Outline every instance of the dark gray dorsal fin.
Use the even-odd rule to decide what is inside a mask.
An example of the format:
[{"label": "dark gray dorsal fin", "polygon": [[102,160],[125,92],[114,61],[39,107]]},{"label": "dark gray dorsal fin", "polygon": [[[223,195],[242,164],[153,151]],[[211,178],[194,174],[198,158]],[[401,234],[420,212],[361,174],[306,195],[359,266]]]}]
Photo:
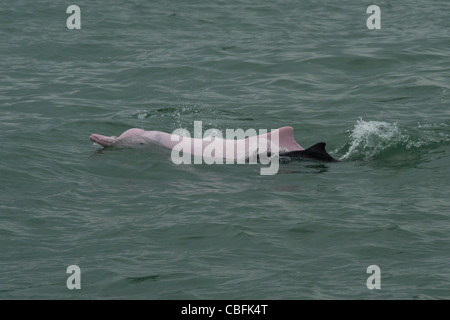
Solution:
[{"label": "dark gray dorsal fin", "polygon": [[339,161],[335,159],[328,154],[325,149],[326,143],[322,142],[319,142],[309,148],[306,149],[301,151],[297,151],[289,152],[285,154],[283,154],[283,156],[287,156],[293,158],[304,158],[311,159],[328,162],[335,162]]},{"label": "dark gray dorsal fin", "polygon": [[309,148],[304,151],[307,151],[321,153],[327,153],[325,149],[326,143],[322,142],[320,142],[315,144]]}]

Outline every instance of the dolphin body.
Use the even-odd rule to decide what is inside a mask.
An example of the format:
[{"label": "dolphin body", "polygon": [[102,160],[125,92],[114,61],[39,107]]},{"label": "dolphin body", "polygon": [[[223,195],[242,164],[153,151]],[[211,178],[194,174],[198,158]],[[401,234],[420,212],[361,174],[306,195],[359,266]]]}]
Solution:
[{"label": "dolphin body", "polygon": [[[190,153],[195,156],[202,156],[206,148],[216,139],[222,139],[222,141],[216,140],[216,142],[221,142],[224,147],[223,150],[216,150],[215,157],[221,157],[225,159],[237,160],[241,157],[248,159],[256,151],[254,143],[252,145],[252,137],[240,140],[227,140],[217,137],[210,139],[203,139],[180,136],[159,131],[146,131],[142,129],[134,128],[126,131],[118,137],[112,137],[96,134],[90,135],[90,140],[104,147],[130,147],[153,146],[162,146],[169,149],[172,149],[177,146],[183,145],[183,150],[190,150]],[[307,159],[325,162],[336,162],[338,161],[328,154],[325,149],[325,143],[321,142],[314,145],[309,148],[305,149],[298,144],[294,139],[292,127],[282,127],[268,133],[257,136],[258,141],[271,141],[272,135],[278,134],[278,151],[280,156],[287,157],[294,159]],[[239,153],[239,147],[244,146],[245,153]],[[270,157],[270,148],[267,152]]]}]

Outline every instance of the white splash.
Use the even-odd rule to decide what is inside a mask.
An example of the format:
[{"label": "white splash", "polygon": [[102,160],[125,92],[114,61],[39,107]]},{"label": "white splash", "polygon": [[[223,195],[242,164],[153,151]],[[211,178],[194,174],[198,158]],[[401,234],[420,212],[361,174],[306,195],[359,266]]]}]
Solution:
[{"label": "white splash", "polygon": [[348,150],[340,159],[343,160],[348,159],[356,153],[363,153],[365,158],[369,159],[376,155],[381,151],[385,149],[390,145],[399,141],[402,140],[404,141],[408,139],[408,136],[404,136],[396,123],[391,123],[379,121],[364,121],[360,118],[355,125],[349,136],[350,138],[350,146]]}]

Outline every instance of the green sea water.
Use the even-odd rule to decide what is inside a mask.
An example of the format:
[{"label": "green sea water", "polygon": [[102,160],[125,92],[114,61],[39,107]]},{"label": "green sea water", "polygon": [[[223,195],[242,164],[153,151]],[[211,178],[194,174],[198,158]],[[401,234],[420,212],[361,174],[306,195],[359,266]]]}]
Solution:
[{"label": "green sea water", "polygon": [[[241,0],[219,1],[49,1],[4,0],[0,4],[0,299],[450,299],[450,19],[450,1],[376,1],[253,1]],[[282,161],[277,175],[260,175],[260,165],[175,165],[165,150],[104,149],[88,140],[92,132],[116,137],[129,128],[171,132],[179,128],[194,129],[194,121],[202,121],[204,129],[272,129],[292,125],[296,141],[305,148],[323,140],[329,153],[341,162]],[[66,8],[73,3],[81,9],[81,29],[68,30]],[[374,3],[381,9],[381,29],[368,29],[366,8]],[[81,289],[69,289],[67,267],[75,264],[80,268]],[[368,266],[378,265],[380,289],[368,289]]]}]

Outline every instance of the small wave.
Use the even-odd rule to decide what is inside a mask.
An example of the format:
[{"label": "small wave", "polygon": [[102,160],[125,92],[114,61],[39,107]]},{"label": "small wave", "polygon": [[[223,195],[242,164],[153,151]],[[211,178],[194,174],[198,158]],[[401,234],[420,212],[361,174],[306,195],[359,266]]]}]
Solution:
[{"label": "small wave", "polygon": [[396,122],[392,123],[380,121],[365,121],[360,118],[356,123],[354,127],[349,134],[349,141],[344,146],[337,150],[340,153],[344,152],[344,155],[339,160],[370,160],[395,155],[416,153],[425,149],[432,148],[442,142],[446,143],[450,141],[450,135],[445,132],[441,132],[426,130],[428,128],[443,128],[448,126],[445,124],[420,125],[416,128],[401,128]]},{"label": "small wave", "polygon": [[184,103],[175,106],[157,107],[153,107],[149,109],[139,109],[134,112],[133,117],[148,125],[152,130],[156,128],[150,126],[157,124],[157,128],[161,129],[161,123],[167,126],[166,130],[174,130],[180,128],[185,128],[189,130],[193,130],[195,121],[202,121],[202,129],[205,131],[211,128],[212,132],[207,135],[213,135],[219,131],[224,132],[227,128],[242,127],[241,122],[247,123],[255,120],[238,111],[223,110],[214,108],[208,105],[198,104],[188,104]]}]

